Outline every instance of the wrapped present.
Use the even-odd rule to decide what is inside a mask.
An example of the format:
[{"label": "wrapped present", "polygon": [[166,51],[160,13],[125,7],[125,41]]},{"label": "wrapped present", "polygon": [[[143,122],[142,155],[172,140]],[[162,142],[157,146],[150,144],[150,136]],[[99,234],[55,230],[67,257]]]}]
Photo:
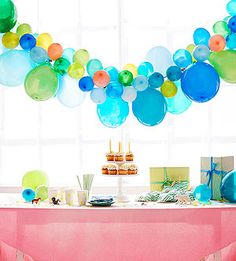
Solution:
[{"label": "wrapped present", "polygon": [[201,157],[201,182],[202,184],[206,184],[211,188],[212,194],[212,199],[215,200],[220,200],[222,199],[220,190],[222,179],[226,174],[234,169],[234,157],[232,156],[227,156],[225,157]]},{"label": "wrapped present", "polygon": [[162,191],[165,185],[166,186],[171,186],[174,181],[183,182],[189,182],[189,167],[151,167],[150,170],[150,191]]}]

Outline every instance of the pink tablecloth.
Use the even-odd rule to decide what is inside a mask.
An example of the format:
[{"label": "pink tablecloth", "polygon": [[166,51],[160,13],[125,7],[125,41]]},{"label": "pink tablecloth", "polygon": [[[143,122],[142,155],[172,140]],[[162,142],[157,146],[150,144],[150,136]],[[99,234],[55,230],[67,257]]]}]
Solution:
[{"label": "pink tablecloth", "polygon": [[37,208],[33,209],[15,208],[0,208],[0,240],[30,255],[34,260],[43,261],[150,261],[196,261],[236,241],[236,208],[213,208],[147,209],[124,209],[120,208],[96,209],[49,209]]}]

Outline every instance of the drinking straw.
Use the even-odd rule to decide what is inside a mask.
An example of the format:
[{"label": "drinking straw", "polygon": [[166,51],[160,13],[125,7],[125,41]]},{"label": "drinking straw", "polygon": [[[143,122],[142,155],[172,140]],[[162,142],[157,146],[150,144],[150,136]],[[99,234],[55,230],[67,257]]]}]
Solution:
[{"label": "drinking straw", "polygon": [[111,139],[109,141],[109,148],[110,154],[112,152],[112,148]]},{"label": "drinking straw", "polygon": [[76,176],[79,184],[80,189],[82,190],[82,188],[79,176],[78,175]]},{"label": "drinking straw", "polygon": [[84,174],[83,177],[83,188],[84,190],[88,190],[88,195],[90,192],[91,188],[94,177],[94,174]]}]

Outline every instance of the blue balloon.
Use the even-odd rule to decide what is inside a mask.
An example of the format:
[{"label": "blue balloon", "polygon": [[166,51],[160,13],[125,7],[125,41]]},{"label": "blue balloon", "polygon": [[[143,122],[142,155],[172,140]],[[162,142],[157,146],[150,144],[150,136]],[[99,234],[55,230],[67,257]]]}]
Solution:
[{"label": "blue balloon", "polygon": [[132,108],[134,116],[138,119],[139,122],[146,126],[154,126],[162,122],[166,114],[167,108],[166,100],[165,99],[163,95],[158,91],[154,89],[148,88],[144,91],[140,92],[137,93],[137,97],[132,104]]},{"label": "blue balloon", "polygon": [[181,86],[180,81],[176,82],[175,81],[175,85],[177,86],[177,93],[174,97],[170,98],[166,98],[167,105],[167,109],[169,113],[176,114],[180,114],[184,112],[191,106],[192,102],[183,92],[181,88]]},{"label": "blue balloon", "polygon": [[232,16],[236,15],[236,1],[234,0],[233,0],[229,2],[226,7],[227,12]]},{"label": "blue balloon", "polygon": [[120,98],[122,96],[123,92],[123,85],[122,85],[117,81],[113,81],[111,82],[110,82],[106,88],[106,92],[107,96],[111,97],[109,98],[115,98],[113,99]]},{"label": "blue balloon", "polygon": [[92,78],[95,72],[103,69],[103,67],[101,61],[97,59],[92,59],[87,63],[86,70],[87,68],[87,72]]},{"label": "blue balloon", "polygon": [[124,101],[120,98],[114,99],[107,97],[106,101],[104,103],[97,105],[97,112],[99,119],[103,125],[107,127],[114,128],[118,127],[124,123],[129,113],[129,108],[128,103]]},{"label": "blue balloon", "polygon": [[41,64],[46,62],[49,61],[49,58],[46,50],[40,47],[36,46],[34,47],[30,50],[30,56],[33,61],[38,64]]},{"label": "blue balloon", "polygon": [[219,76],[214,68],[210,65],[206,63],[202,62],[197,62],[194,64],[186,70],[184,72],[182,75],[181,80],[181,87],[184,93],[192,100],[200,103],[209,101],[210,100],[216,95],[219,89],[220,85],[220,81]]},{"label": "blue balloon", "polygon": [[21,50],[10,50],[5,52],[0,55],[0,84],[7,86],[12,87],[18,86],[24,83],[24,80],[28,72],[32,70],[35,64],[31,61],[29,53],[25,51]]},{"label": "blue balloon", "polygon": [[231,30],[231,31],[235,33],[236,31],[236,15],[232,17],[231,17],[228,23],[228,25]]},{"label": "blue balloon", "polygon": [[181,69],[177,66],[173,66],[169,67],[166,73],[167,78],[171,81],[178,81],[181,77],[182,73]]},{"label": "blue balloon", "polygon": [[230,49],[235,49],[236,47],[236,33],[232,34],[231,34],[226,37],[226,46]]},{"label": "blue balloon", "polygon": [[22,192],[22,195],[23,199],[27,202],[31,202],[34,198],[35,200],[35,195],[36,195],[34,191],[32,189],[28,188],[26,190],[25,188]]},{"label": "blue balloon", "polygon": [[70,63],[73,63],[73,58],[75,51],[73,48],[68,48],[64,49],[62,56],[62,57],[68,59],[66,60],[70,61]]},{"label": "blue balloon", "polygon": [[158,88],[162,86],[164,82],[164,78],[163,75],[157,72],[153,73],[149,78],[148,81],[151,88]]},{"label": "blue balloon", "polygon": [[87,92],[91,91],[94,87],[93,79],[89,76],[86,76],[82,77],[79,81],[79,87],[82,91]]},{"label": "blue balloon", "polygon": [[97,104],[101,104],[105,102],[106,100],[106,96],[107,98],[104,88],[95,88],[91,91],[90,96],[91,100],[95,103]]},{"label": "blue balloon", "polygon": [[234,170],[225,175],[223,179],[222,178],[221,193],[222,197],[233,203],[236,203],[236,171]]},{"label": "blue balloon", "polygon": [[147,77],[151,75],[153,73],[154,69],[152,64],[148,62],[145,62],[141,63],[138,67],[138,73],[139,75],[143,75]]},{"label": "blue balloon", "polygon": [[36,46],[36,40],[34,36],[30,34],[24,34],[20,39],[20,45],[22,48],[22,49],[26,50],[30,50],[34,47]]},{"label": "blue balloon", "polygon": [[190,52],[184,49],[180,49],[176,51],[173,56],[173,59],[176,65],[181,68],[185,68],[189,66],[191,63],[192,65],[192,56]]},{"label": "blue balloon", "polygon": [[206,184],[202,184],[198,186],[197,186],[194,191],[194,198],[198,200],[198,201],[202,203],[206,203],[210,200],[212,195],[211,190]]},{"label": "blue balloon", "polygon": [[74,79],[67,75],[66,75],[62,77],[61,78],[59,84],[59,89],[57,93],[57,97],[60,103],[67,107],[72,108],[74,108],[80,105],[84,101],[85,97],[85,92],[82,92],[78,86],[78,81]]},{"label": "blue balloon", "polygon": [[198,28],[194,31],[193,38],[195,45],[200,45],[200,44],[208,46],[208,44],[210,37],[211,37],[209,32],[204,28]]},{"label": "blue balloon", "polygon": [[149,84],[148,79],[147,77],[143,75],[140,75],[135,78],[134,79],[132,83],[132,86],[138,91],[143,91],[148,88]]},{"label": "blue balloon", "polygon": [[197,61],[204,61],[208,59],[210,55],[210,49],[205,45],[201,45],[203,44],[199,45],[194,49],[193,55],[194,57]]},{"label": "blue balloon", "polygon": [[108,73],[110,77],[110,81],[116,81],[118,80],[118,76],[119,72],[118,71],[115,67],[111,66],[108,67],[104,69],[107,73]]}]

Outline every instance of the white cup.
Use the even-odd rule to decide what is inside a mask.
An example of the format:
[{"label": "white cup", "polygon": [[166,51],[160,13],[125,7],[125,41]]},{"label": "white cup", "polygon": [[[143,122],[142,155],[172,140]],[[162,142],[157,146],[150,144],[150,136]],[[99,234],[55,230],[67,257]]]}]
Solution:
[{"label": "white cup", "polygon": [[76,204],[76,190],[74,189],[67,189],[69,190],[65,190],[65,196],[66,204],[70,205],[71,206],[72,206]]},{"label": "white cup", "polygon": [[59,189],[54,188],[56,189],[51,189],[49,188],[48,194],[48,198],[51,203],[53,197],[55,197],[57,199],[60,197],[60,195],[59,197],[60,193]]},{"label": "white cup", "polygon": [[88,198],[88,190],[79,190],[78,192],[77,190],[78,204],[80,206],[82,206],[86,205]]}]

